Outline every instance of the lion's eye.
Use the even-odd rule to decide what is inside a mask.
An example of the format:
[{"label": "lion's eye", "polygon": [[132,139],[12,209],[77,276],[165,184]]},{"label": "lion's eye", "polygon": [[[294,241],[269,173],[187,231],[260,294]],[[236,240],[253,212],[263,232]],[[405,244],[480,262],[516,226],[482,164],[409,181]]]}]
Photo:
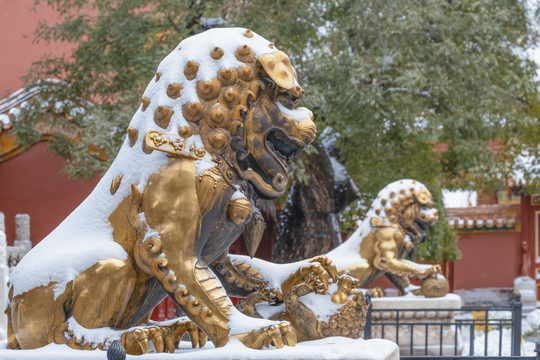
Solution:
[{"label": "lion's eye", "polygon": [[277,98],[277,102],[278,101],[286,108],[290,110],[293,110],[294,106],[295,105],[293,100],[288,96],[284,94],[279,94]]}]

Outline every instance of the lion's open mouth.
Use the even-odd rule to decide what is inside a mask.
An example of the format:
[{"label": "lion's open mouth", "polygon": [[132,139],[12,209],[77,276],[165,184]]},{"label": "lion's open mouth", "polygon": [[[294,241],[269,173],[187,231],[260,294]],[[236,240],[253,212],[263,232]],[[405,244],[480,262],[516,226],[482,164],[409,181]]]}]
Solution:
[{"label": "lion's open mouth", "polygon": [[279,129],[273,129],[268,132],[266,139],[266,145],[269,151],[271,151],[283,164],[287,171],[290,171],[292,167],[292,161],[295,156],[299,155],[305,146],[298,140],[292,138],[288,136]]},{"label": "lion's open mouth", "polygon": [[423,242],[425,239],[429,226],[428,224],[417,219],[413,221],[417,239],[418,242]]}]

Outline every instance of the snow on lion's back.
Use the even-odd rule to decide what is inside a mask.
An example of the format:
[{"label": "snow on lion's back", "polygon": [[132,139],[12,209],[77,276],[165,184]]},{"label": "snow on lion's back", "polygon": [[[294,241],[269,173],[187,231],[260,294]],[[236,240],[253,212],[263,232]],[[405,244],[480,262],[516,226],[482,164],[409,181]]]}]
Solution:
[{"label": "snow on lion's back", "polygon": [[[218,70],[238,67],[246,65],[235,58],[235,52],[239,46],[248,45],[253,51],[256,58],[264,54],[276,52],[278,48],[269,46],[270,42],[253,32],[246,36],[246,28],[219,28],[210,30],[183,40],[159,65],[156,74],[147,87],[142,97],[151,100],[145,110],[141,104],[128,126],[138,131],[137,141],[132,147],[127,136],[114,162],[88,198],[53,231],[23,258],[12,274],[10,280],[15,296],[39,286],[45,286],[52,282],[59,283],[55,288],[55,296],[60,295],[68,282],[76,278],[79,273],[87,269],[100,260],[110,258],[127,259],[127,254],[120,245],[114,242],[111,228],[108,218],[122,200],[131,194],[131,182],[143,191],[149,177],[168,161],[167,153],[155,150],[150,154],[144,153],[142,149],[143,138],[149,130],[157,130],[175,134],[179,128],[189,126],[182,114],[182,106],[187,102],[200,102],[196,90],[196,81],[207,81],[216,77]],[[159,127],[154,120],[154,113],[159,106],[166,106],[173,110],[173,114],[166,129]],[[200,64],[195,78],[187,80],[184,70],[189,60]],[[213,167],[210,156],[207,152],[202,159],[195,162],[197,172]],[[174,99],[167,95],[167,87],[173,83],[182,84],[181,96]],[[203,145],[199,135],[192,135],[186,142],[188,147],[192,144],[201,149]],[[113,196],[110,191],[111,181],[123,174],[122,182]],[[217,47],[223,49],[223,56],[215,61],[209,54]]]}]

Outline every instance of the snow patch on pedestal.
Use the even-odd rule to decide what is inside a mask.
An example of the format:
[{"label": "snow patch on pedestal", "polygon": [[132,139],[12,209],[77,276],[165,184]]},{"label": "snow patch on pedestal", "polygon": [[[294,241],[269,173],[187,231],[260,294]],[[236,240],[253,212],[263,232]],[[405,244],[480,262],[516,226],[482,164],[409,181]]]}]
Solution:
[{"label": "snow patch on pedestal", "polygon": [[[192,349],[190,343],[182,342],[174,354],[149,354],[137,356],[128,355],[127,360],[157,360],[174,359],[197,360],[201,359],[210,360],[248,360],[299,359],[312,360],[331,359],[338,360],[342,359],[357,360],[399,360],[399,349],[396,344],[387,340],[379,339],[366,340],[360,339],[352,339],[341,337],[330,337],[324,339],[299,343],[294,347],[285,346],[281,349],[274,349],[255,350],[245,347],[239,340],[231,339],[223,348],[216,348],[209,342],[203,349]],[[39,349],[31,350],[5,350],[6,341],[0,343],[0,359],[5,360],[59,360],[76,359],[101,360],[106,358],[105,352],[100,350],[88,351],[71,349],[64,345],[51,344]]]}]

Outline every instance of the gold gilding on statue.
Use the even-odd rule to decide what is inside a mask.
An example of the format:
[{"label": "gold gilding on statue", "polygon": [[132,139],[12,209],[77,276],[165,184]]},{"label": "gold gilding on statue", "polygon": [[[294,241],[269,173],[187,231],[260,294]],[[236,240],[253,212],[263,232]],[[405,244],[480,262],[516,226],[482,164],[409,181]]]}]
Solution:
[{"label": "gold gilding on statue", "polygon": [[156,110],[154,116],[154,120],[156,124],[162,128],[166,129],[168,126],[171,118],[174,112],[173,111],[170,107],[166,106],[159,106]]},{"label": "gold gilding on statue", "polygon": [[196,76],[199,69],[199,64],[196,62],[192,61],[188,61],[184,69],[184,74],[187,80],[193,80]]},{"label": "gold gilding on statue", "polygon": [[171,83],[173,84],[169,84],[167,90],[167,95],[172,99],[176,99],[180,97],[183,86],[181,84],[175,83]]},{"label": "gold gilding on statue", "polygon": [[215,105],[210,111],[209,116],[205,118],[207,125],[212,128],[221,127],[219,128],[224,128],[227,126],[229,119],[229,111],[225,106],[221,105]]},{"label": "gold gilding on statue", "polygon": [[184,117],[188,122],[195,123],[199,121],[203,116],[203,108],[201,104],[199,103],[195,103],[187,102],[183,105],[182,109],[182,113]]},{"label": "gold gilding on statue", "polygon": [[265,227],[265,223],[261,213],[257,211],[253,213],[253,216],[250,222],[246,224],[243,233],[243,237],[249,257],[253,258],[258,247],[262,239],[263,234]]},{"label": "gold gilding on statue", "polygon": [[449,284],[446,279],[435,274],[423,280],[421,286],[421,294],[428,298],[439,297],[445,296],[449,291]]},{"label": "gold gilding on statue", "polygon": [[211,153],[217,154],[221,154],[225,152],[229,146],[231,137],[229,132],[225,129],[221,128],[214,128],[209,131],[206,137],[206,146]]},{"label": "gold gilding on statue", "polygon": [[221,86],[219,80],[215,78],[211,80],[207,81],[198,81],[196,88],[198,96],[204,100],[208,100],[207,101],[215,99],[220,94]]},{"label": "gold gilding on statue", "polygon": [[121,183],[123,176],[121,173],[119,176],[112,180],[110,190],[111,194],[114,195],[118,189]]},{"label": "gold gilding on statue", "polygon": [[295,80],[295,73],[289,58],[286,54],[281,51],[277,51],[269,54],[265,54],[259,57],[258,60],[264,69],[270,77],[274,80],[276,84],[285,89],[289,89],[293,88]]},{"label": "gold gilding on statue", "polygon": [[228,216],[230,220],[234,223],[238,225],[242,225],[246,223],[250,218],[253,212],[253,207],[251,203],[248,199],[244,198],[238,198],[240,199],[230,200],[228,207]]},{"label": "gold gilding on statue", "polygon": [[242,45],[237,48],[237,49],[235,53],[236,58],[240,61],[246,63],[251,63],[255,61],[255,55],[252,49],[247,45]]},{"label": "gold gilding on statue", "polygon": [[229,87],[228,88],[224,88],[221,95],[220,102],[228,106],[229,110],[230,109],[237,105],[239,100],[239,95],[237,91],[233,88]]},{"label": "gold gilding on statue", "polygon": [[237,80],[238,77],[236,69],[230,68],[228,69],[223,69],[218,71],[218,78],[222,85],[223,86],[230,86],[235,84]]},{"label": "gold gilding on statue", "polygon": [[224,54],[224,50],[219,47],[215,47],[211,52],[210,55],[212,59],[217,60],[221,59]]},{"label": "gold gilding on statue", "polygon": [[133,147],[135,144],[138,138],[138,130],[137,130],[133,128],[127,128],[128,138],[130,142],[130,146]]},{"label": "gold gilding on statue", "polygon": [[150,99],[149,99],[145,97],[143,97],[142,100],[142,111],[145,111],[149,105],[150,103]]},{"label": "gold gilding on statue", "polygon": [[180,137],[173,137],[167,133],[153,130],[147,133],[144,140],[145,147],[151,151],[156,150],[162,151],[174,156],[188,158],[197,160],[202,158],[206,152],[204,148],[196,148],[194,144],[186,147],[186,138]]}]

